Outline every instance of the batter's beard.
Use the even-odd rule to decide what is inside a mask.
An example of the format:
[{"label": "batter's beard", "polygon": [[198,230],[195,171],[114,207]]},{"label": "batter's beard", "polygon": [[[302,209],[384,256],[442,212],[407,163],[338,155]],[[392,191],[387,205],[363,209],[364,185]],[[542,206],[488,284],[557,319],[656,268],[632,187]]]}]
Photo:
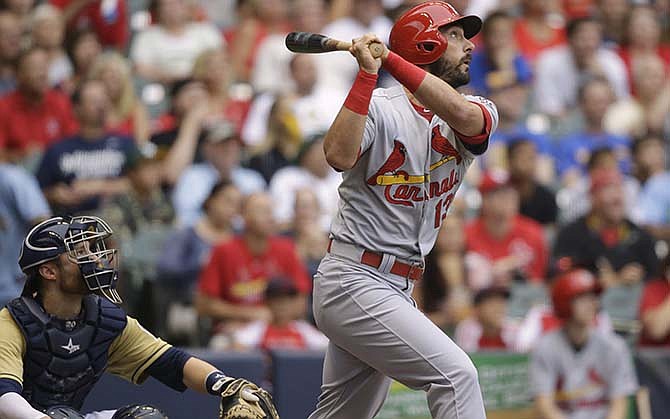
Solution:
[{"label": "batter's beard", "polygon": [[454,65],[447,62],[446,58],[442,56],[435,62],[428,65],[429,72],[439,78],[446,82],[451,86],[455,88],[468,84],[470,80],[469,71],[464,71],[459,68],[463,62],[461,61]]}]

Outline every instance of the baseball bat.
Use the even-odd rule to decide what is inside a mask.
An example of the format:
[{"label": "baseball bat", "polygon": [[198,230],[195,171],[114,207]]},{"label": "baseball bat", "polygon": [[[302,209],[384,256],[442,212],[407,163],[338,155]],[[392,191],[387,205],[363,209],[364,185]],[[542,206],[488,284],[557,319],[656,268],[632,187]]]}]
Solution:
[{"label": "baseball bat", "polygon": [[[347,51],[351,47],[351,43],[330,38],[324,35],[307,32],[291,32],[286,36],[285,45],[290,51],[298,53],[322,53],[334,51]],[[377,58],[381,57],[383,50],[381,43],[371,43],[369,48],[373,57]]]}]

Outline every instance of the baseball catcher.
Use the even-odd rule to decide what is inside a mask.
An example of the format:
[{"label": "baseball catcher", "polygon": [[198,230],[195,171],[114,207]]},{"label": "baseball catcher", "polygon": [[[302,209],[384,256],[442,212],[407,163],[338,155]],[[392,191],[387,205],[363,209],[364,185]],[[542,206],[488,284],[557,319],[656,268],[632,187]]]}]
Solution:
[{"label": "baseball catcher", "polygon": [[227,419],[274,419],[279,417],[269,394],[246,379],[229,377],[208,363],[172,346],[149,332],[120,308],[121,298],[116,290],[118,275],[116,249],[107,248],[105,243],[113,232],[104,220],[89,215],[70,218],[52,217],[33,227],[24,240],[19,265],[27,277],[23,293],[0,311],[0,419],[163,419],[168,417],[155,406],[140,404],[84,415],[79,412],[89,392],[105,370],[140,385],[150,375],[176,391],[184,392],[187,388],[221,397],[219,417]]}]

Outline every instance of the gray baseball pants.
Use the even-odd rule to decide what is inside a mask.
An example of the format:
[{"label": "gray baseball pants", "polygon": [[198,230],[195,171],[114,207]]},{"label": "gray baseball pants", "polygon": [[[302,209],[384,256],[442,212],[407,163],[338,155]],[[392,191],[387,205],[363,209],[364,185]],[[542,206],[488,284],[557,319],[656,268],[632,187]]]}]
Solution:
[{"label": "gray baseball pants", "polygon": [[413,389],[425,390],[432,417],[442,419],[486,419],[477,372],[470,358],[441,330],[416,308],[411,296],[412,284],[406,279],[357,262],[356,255],[331,252],[322,260],[314,280],[314,315],[318,326],[330,339],[325,360],[321,393],[316,409],[308,419],[372,419],[378,413],[388,394],[392,378]]}]

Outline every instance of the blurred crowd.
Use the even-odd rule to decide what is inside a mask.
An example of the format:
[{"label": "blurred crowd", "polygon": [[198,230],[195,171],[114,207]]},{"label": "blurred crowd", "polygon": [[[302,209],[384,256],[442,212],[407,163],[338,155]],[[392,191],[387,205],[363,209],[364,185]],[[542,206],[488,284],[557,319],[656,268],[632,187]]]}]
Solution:
[{"label": "blurred crowd", "polygon": [[[310,314],[311,278],[327,249],[329,223],[337,209],[339,174],[327,165],[322,149],[323,136],[342,104],[359,67],[349,54],[293,55],[284,48],[284,35],[292,30],[323,33],[345,41],[371,31],[386,40],[394,19],[418,0],[0,0],[0,303],[20,295],[23,279],[16,263],[22,238],[33,223],[51,214],[98,214],[111,224],[121,260],[121,290],[126,310],[158,334],[178,344],[216,348],[323,349],[328,341],[314,326]],[[529,352],[542,334],[560,325],[548,298],[552,277],[573,265],[590,269],[604,290],[596,327],[622,334],[633,344],[670,346],[670,158],[670,2],[666,0],[456,0],[451,3],[463,13],[475,13],[485,20],[471,63],[471,82],[462,91],[487,97],[497,105],[501,119],[485,156],[471,168],[426,262],[426,276],[415,285],[415,298],[420,308],[467,351],[494,349]],[[381,76],[381,87],[396,83],[390,75]]]}]

